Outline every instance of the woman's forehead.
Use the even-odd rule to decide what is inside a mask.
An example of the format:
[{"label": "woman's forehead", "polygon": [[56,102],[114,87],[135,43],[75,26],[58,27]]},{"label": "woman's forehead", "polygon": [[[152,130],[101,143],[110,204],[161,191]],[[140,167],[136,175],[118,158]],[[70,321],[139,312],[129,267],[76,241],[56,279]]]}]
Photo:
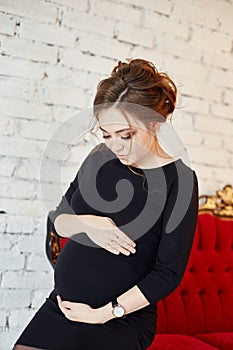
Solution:
[{"label": "woman's forehead", "polygon": [[[115,132],[122,129],[129,128],[140,128],[140,127],[144,129],[144,124],[142,123],[138,120],[130,115],[128,114],[130,113],[123,112],[117,109],[109,109],[101,112],[99,116],[99,125],[101,128],[106,130],[110,132],[110,131]],[[125,114],[127,115],[127,119],[126,120]]]}]

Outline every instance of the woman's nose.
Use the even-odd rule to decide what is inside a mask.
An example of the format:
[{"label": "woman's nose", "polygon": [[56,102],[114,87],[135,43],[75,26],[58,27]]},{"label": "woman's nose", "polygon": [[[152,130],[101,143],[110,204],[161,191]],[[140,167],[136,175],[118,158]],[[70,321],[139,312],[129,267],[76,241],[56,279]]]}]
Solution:
[{"label": "woman's nose", "polygon": [[116,154],[123,154],[124,147],[121,141],[119,140],[112,140],[108,142],[108,146],[112,151],[113,152]]}]

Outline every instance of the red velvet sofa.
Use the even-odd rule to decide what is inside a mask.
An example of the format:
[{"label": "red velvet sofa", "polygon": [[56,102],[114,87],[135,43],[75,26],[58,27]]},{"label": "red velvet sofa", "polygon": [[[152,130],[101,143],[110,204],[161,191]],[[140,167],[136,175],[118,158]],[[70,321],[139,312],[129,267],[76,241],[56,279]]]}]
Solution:
[{"label": "red velvet sofa", "polygon": [[[199,199],[205,198],[205,203],[199,206],[198,222],[191,254],[182,281],[176,290],[158,303],[158,314],[155,339],[148,349],[149,350],[233,350],[233,193],[231,185],[226,185],[222,190],[216,191],[216,196],[200,196]],[[67,240],[53,235],[48,217],[47,226],[46,252],[50,262],[54,268],[57,257]]]}]

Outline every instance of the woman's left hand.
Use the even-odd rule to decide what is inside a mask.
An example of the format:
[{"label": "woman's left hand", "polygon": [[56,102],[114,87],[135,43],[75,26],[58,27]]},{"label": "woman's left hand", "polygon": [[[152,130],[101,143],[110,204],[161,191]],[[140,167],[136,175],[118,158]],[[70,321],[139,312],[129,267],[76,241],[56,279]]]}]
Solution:
[{"label": "woman's left hand", "polygon": [[95,309],[89,306],[88,304],[80,303],[66,301],[62,301],[61,296],[57,295],[58,304],[60,309],[69,320],[74,321],[89,323],[95,324],[98,323],[102,323],[100,320],[100,313],[97,313],[99,309]]}]

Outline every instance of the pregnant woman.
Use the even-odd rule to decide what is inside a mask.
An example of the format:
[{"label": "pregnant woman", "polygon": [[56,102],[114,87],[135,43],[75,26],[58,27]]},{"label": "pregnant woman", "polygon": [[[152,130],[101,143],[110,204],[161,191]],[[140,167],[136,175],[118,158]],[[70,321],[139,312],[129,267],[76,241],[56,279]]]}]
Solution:
[{"label": "pregnant woman", "polygon": [[94,147],[84,160],[74,179],[51,217],[54,233],[61,237],[69,237],[56,262],[54,277],[54,288],[14,344],[14,350],[32,349],[55,350],[92,350],[96,349],[127,350],[146,350],[156,336],[157,302],[175,290],[180,283],[189,258],[197,222],[198,208],[198,183],[196,173],[179,158],[175,159],[160,146],[157,132],[162,124],[175,109],[177,90],[175,85],[167,74],[158,72],[153,63],[142,59],[128,59],[124,62],[119,61],[110,76],[99,82],[94,102],[93,111],[104,141]]}]

